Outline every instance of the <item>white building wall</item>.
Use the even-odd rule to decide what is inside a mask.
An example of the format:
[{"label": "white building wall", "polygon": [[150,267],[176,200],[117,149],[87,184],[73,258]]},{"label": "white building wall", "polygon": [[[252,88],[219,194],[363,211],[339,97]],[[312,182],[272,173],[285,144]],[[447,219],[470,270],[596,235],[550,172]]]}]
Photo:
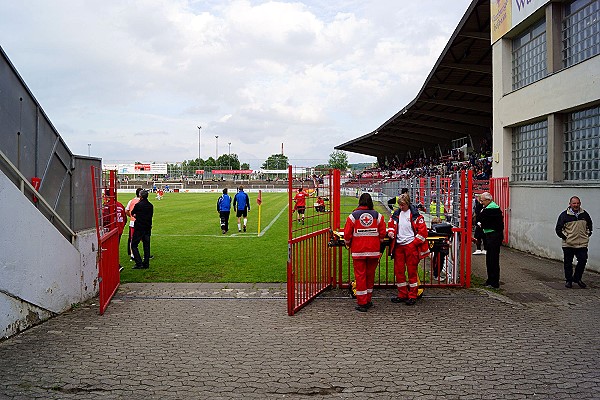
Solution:
[{"label": "white building wall", "polygon": [[[578,108],[584,108],[600,102],[600,55],[596,56],[569,68],[563,69],[516,91],[512,91],[512,64],[510,32],[508,36],[494,43],[492,48],[493,70],[493,173],[494,177],[512,177],[512,127],[548,117],[550,128],[553,123],[552,118]],[[510,182],[510,220],[508,230],[510,247],[553,259],[562,259],[561,242],[553,230],[559,213],[566,209],[570,196],[577,195],[582,199],[582,207],[588,211],[594,222],[594,230],[589,247],[588,268],[600,272],[600,182],[562,182],[562,175],[553,171],[562,171],[562,150],[554,147],[562,144],[554,142],[554,137],[549,137],[548,160],[548,182]]]},{"label": "white building wall", "polygon": [[74,304],[89,299],[98,293],[96,260],[97,240],[93,230],[79,233],[75,246],[65,239],[47,219],[28,201],[24,199],[18,188],[0,171],[0,219],[4,228],[0,231],[0,337],[9,336],[54,314],[67,310]]}]

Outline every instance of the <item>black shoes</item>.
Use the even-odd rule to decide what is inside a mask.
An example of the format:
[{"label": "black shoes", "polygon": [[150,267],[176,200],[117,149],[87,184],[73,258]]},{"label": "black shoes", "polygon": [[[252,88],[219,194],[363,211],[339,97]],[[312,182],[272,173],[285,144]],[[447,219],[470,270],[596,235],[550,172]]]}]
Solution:
[{"label": "black shoes", "polygon": [[404,298],[397,297],[393,297],[392,299],[391,297],[391,302],[398,304],[399,303],[403,303],[407,302],[408,299]]},{"label": "black shoes", "polygon": [[367,312],[368,308],[367,305],[359,305],[355,307],[356,310],[360,312]]},{"label": "black shoes", "polygon": [[581,280],[574,282],[577,283],[580,288],[584,289],[588,286],[582,281]]},{"label": "black shoes", "polygon": [[368,308],[366,309],[368,309],[372,307],[373,307],[373,305],[372,301],[369,301],[369,302],[364,305]]},{"label": "black shoes", "polygon": [[411,306],[416,304],[416,299],[410,298],[408,299],[407,299],[405,303],[407,306]]},{"label": "black shoes", "polygon": [[222,230],[222,234],[226,234],[226,230]]},{"label": "black shoes", "polygon": [[565,286],[567,288],[572,288],[573,286],[572,287],[572,282],[570,281],[566,281]]},{"label": "black shoes", "polygon": [[246,225],[243,226],[243,231],[246,232]]}]

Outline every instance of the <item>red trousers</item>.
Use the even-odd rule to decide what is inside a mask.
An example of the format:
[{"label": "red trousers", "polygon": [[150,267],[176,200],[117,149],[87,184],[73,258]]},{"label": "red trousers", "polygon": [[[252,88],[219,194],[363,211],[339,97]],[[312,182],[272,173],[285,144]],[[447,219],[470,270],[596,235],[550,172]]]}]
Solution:
[{"label": "red trousers", "polygon": [[[405,245],[400,245],[396,244],[394,250],[394,272],[398,289],[398,297],[404,299],[408,298],[413,299],[417,299],[418,281],[418,273],[417,271],[419,259],[417,246],[416,246],[414,241],[412,243]],[[408,282],[407,284],[405,271],[408,270]]]},{"label": "red trousers", "polygon": [[374,284],[375,272],[379,262],[379,258],[369,257],[371,258],[353,258],[355,280],[356,282],[356,293],[358,305],[364,305],[371,301]]}]

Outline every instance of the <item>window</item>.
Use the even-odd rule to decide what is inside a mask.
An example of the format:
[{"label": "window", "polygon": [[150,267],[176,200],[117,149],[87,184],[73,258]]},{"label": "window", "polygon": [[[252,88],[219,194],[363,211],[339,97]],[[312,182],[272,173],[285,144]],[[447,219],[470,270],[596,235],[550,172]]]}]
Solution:
[{"label": "window", "polygon": [[562,28],[563,54],[563,62],[565,67],[568,67],[599,54],[600,54],[600,0],[576,0],[565,6],[565,17]]},{"label": "window", "polygon": [[512,175],[514,181],[543,181],[547,180],[547,149],[548,125],[547,120],[538,122],[513,128]]},{"label": "window", "polygon": [[568,114],[565,129],[564,162],[564,180],[570,180],[584,181],[593,180],[600,180],[600,106],[588,109],[579,111]]},{"label": "window", "polygon": [[512,69],[513,91],[541,79],[547,75],[546,51],[546,41],[545,18],[535,24],[525,32],[512,40],[512,52],[513,60]]}]

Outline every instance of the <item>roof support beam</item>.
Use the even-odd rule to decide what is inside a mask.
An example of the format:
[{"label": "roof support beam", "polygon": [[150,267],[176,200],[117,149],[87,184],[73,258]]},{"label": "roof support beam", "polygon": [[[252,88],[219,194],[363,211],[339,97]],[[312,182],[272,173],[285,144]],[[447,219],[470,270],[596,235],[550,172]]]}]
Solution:
[{"label": "roof support beam", "polygon": [[491,75],[492,73],[492,66],[490,65],[468,64],[458,63],[443,62],[445,63],[440,64],[440,67],[444,67],[448,68],[468,71],[473,72],[478,72]]},{"label": "roof support beam", "polygon": [[419,98],[419,102],[442,105],[447,106],[464,109],[483,112],[492,114],[492,103],[473,102],[469,101],[449,100],[440,100],[427,98],[423,97],[424,98]]},{"label": "roof support beam", "polygon": [[440,83],[431,83],[427,86],[435,88],[443,89],[455,92],[461,92],[479,95],[488,97],[492,97],[492,91],[490,87],[471,86],[465,85],[442,84]]},{"label": "roof support beam", "polygon": [[490,36],[489,32],[483,31],[485,32],[477,31],[461,31],[458,36],[465,37],[473,39],[483,40],[490,41]]},{"label": "roof support beam", "polygon": [[416,109],[411,111],[418,114],[426,115],[434,117],[451,121],[456,121],[461,122],[467,124],[476,125],[486,127],[491,127],[491,118],[487,117],[478,116],[447,112],[441,112],[421,110]]}]

